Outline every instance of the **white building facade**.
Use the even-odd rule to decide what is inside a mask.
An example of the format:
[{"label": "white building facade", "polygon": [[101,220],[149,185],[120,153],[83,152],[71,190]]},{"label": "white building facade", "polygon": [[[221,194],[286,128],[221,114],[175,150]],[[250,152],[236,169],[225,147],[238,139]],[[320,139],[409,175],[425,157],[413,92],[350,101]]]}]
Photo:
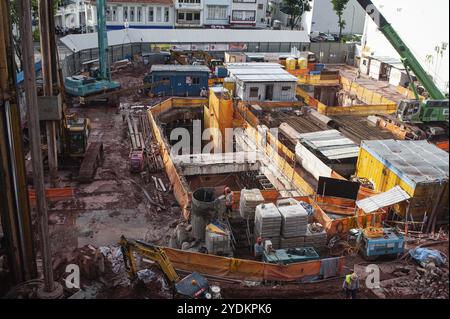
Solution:
[{"label": "white building facade", "polygon": [[126,27],[132,28],[151,29],[170,29],[174,27],[174,13],[172,0],[142,0],[136,1],[114,0],[107,0],[107,17],[106,21],[108,30],[115,30],[122,29]]},{"label": "white building facade", "polygon": [[92,5],[91,1],[79,0],[73,0],[64,6],[60,6],[57,10],[55,14],[55,27],[59,27],[63,29],[70,30],[70,29],[79,28],[83,26],[88,30],[94,30],[96,23],[95,12],[95,6]]},{"label": "white building facade", "polygon": [[257,14],[258,0],[231,0],[232,2],[231,16],[230,23],[232,27],[255,27],[257,20]]},{"label": "white building facade", "polygon": [[203,4],[204,0],[174,0],[175,14],[175,26],[185,28],[195,28],[202,27],[204,18],[203,15],[204,14],[203,9]]},{"label": "white building facade", "polygon": [[[374,4],[392,25],[397,32],[415,54],[417,58],[424,68],[434,79],[442,91],[448,93],[449,89],[449,30],[448,26],[449,16],[449,0],[433,0],[433,5],[426,6],[424,10],[423,2],[416,0],[373,0]],[[363,40],[362,56],[385,56],[399,59],[400,57],[392,46],[378,29],[374,22],[367,15]]]},{"label": "white building facade", "polygon": [[216,27],[224,27],[229,26],[230,22],[231,10],[232,5],[232,0],[203,0],[204,4],[203,11],[204,9],[203,19],[204,17],[203,24],[204,26],[213,28]]}]

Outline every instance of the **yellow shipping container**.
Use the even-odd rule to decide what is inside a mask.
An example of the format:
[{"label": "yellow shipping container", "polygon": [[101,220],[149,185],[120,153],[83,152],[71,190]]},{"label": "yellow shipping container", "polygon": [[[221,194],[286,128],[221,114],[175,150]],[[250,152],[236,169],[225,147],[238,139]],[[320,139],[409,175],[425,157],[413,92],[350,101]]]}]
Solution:
[{"label": "yellow shipping container", "polygon": [[369,179],[373,184],[375,189],[382,192],[387,191],[398,185],[408,193],[412,198],[408,201],[394,207],[401,216],[405,216],[407,212],[417,220],[422,220],[426,213],[429,218],[435,210],[439,219],[448,219],[448,207],[449,203],[448,188],[449,162],[447,153],[427,141],[404,141],[385,140],[381,141],[362,141],[356,172],[358,177]]},{"label": "yellow shipping container", "polygon": [[297,61],[295,58],[287,58],[286,61],[286,69],[289,70],[294,70],[296,69]]},{"label": "yellow shipping container", "polygon": [[299,58],[298,61],[298,68],[304,70],[302,69],[307,69],[308,67],[308,60],[305,58]]}]

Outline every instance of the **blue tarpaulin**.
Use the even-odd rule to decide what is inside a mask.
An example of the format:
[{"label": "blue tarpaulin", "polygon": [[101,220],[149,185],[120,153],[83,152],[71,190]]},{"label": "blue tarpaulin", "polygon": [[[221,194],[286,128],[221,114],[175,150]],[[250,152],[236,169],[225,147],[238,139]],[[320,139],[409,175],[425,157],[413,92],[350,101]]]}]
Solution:
[{"label": "blue tarpaulin", "polygon": [[414,259],[421,263],[423,263],[434,262],[437,266],[441,266],[445,265],[446,261],[446,259],[444,255],[439,251],[431,249],[423,248],[416,248],[410,250],[409,253]]},{"label": "blue tarpaulin", "polygon": [[[17,84],[21,84],[23,82],[24,78],[24,72],[22,71],[18,73],[17,72],[16,79]],[[40,71],[42,66],[41,63],[41,61],[39,61],[35,63],[35,71],[36,73]]]}]

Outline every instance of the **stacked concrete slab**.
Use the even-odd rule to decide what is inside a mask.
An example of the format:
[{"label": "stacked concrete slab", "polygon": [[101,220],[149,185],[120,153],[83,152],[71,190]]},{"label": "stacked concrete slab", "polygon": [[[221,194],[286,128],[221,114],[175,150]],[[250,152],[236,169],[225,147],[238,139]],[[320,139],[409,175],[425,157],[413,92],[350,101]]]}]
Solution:
[{"label": "stacked concrete slab", "polygon": [[255,217],[255,211],[257,206],[264,203],[264,198],[261,193],[262,192],[258,189],[252,189],[248,190],[244,188],[241,192],[240,203],[240,216],[246,219],[254,219]]},{"label": "stacked concrete slab", "polygon": [[308,222],[308,214],[306,210],[302,206],[297,204],[298,205],[293,205],[279,206],[278,208],[281,214],[282,218],[282,222],[281,233],[282,237],[287,238],[292,238],[304,236],[306,235]]}]

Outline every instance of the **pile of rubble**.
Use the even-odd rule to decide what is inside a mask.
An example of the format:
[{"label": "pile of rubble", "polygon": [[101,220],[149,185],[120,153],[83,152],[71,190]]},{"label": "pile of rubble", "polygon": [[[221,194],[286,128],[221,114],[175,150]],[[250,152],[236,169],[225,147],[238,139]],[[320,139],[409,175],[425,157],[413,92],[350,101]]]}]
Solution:
[{"label": "pile of rubble", "polygon": [[398,278],[390,279],[380,282],[381,290],[381,297],[394,298],[410,297],[424,299],[449,299],[449,272],[448,268],[444,268],[437,267],[434,263],[430,263],[423,267],[399,267],[393,274],[394,276],[398,276]]}]

